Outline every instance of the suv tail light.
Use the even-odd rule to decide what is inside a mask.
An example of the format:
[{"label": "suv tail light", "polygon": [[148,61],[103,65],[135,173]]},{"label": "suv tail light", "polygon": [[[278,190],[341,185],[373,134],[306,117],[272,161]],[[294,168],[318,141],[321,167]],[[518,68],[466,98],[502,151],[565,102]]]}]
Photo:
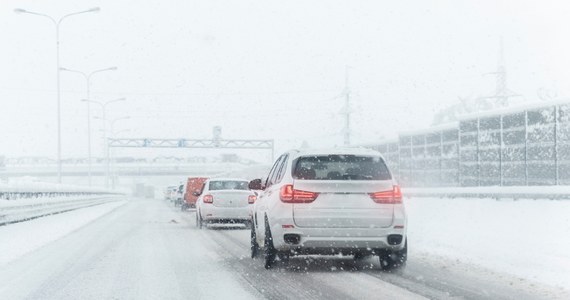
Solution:
[{"label": "suv tail light", "polygon": [[371,193],[369,194],[370,196],[374,202],[384,204],[397,204],[402,203],[402,195],[400,187],[398,185],[394,185],[392,190],[383,191],[379,192]]},{"label": "suv tail light", "polygon": [[312,192],[293,189],[293,185],[284,185],[280,190],[280,198],[282,202],[289,203],[309,203],[314,201],[318,197],[319,193]]},{"label": "suv tail light", "polygon": [[257,197],[254,195],[249,195],[248,198],[248,204],[252,204],[256,201]]},{"label": "suv tail light", "polygon": [[203,202],[206,203],[213,203],[213,196],[211,195],[204,195],[203,198]]}]

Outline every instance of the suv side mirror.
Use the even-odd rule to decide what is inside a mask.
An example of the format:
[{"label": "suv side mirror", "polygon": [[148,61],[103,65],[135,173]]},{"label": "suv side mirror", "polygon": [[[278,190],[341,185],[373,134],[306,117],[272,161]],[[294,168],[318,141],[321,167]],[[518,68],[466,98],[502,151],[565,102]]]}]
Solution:
[{"label": "suv side mirror", "polygon": [[198,191],[194,191],[192,194],[192,195],[197,197],[201,195],[202,194]]},{"label": "suv side mirror", "polygon": [[262,185],[262,180],[260,179],[255,179],[251,181],[250,181],[248,185],[248,188],[251,190],[262,190],[264,189]]}]

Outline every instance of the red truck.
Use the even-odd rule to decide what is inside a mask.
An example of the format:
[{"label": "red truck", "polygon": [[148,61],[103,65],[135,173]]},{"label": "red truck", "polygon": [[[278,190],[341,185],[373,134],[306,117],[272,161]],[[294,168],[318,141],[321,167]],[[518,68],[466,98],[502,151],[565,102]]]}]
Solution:
[{"label": "red truck", "polygon": [[186,184],[185,191],[183,196],[184,202],[182,206],[182,210],[190,208],[195,208],[196,203],[199,193],[202,191],[205,181],[209,179],[205,177],[189,177]]}]

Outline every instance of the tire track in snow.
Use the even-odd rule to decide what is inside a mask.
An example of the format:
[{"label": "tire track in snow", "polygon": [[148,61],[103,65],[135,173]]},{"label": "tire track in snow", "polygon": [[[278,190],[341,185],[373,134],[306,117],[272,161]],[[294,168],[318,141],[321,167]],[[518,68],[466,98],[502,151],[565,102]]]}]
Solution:
[{"label": "tire track in snow", "polygon": [[[380,271],[378,262],[372,258],[356,262],[351,259],[328,257],[291,258],[289,267],[278,263],[273,270],[264,270],[262,259],[249,259],[249,230],[227,230],[207,228],[203,232],[203,237],[212,239],[219,245],[218,249],[232,253],[224,258],[250,284],[266,297],[271,298],[296,297],[312,299],[335,298],[362,298],[362,296],[374,297],[378,296],[377,286],[385,287],[383,291],[388,297],[390,289],[400,289],[399,298],[413,295],[434,299],[522,299],[557,298],[557,295],[537,289],[532,291],[512,281],[516,278],[503,275],[475,266],[458,263],[464,270],[452,267],[456,263],[443,260],[436,263],[425,256],[410,258],[406,269],[390,272]],[[354,292],[354,287],[366,281],[371,294]],[[193,222],[194,213],[184,215],[188,222]]]},{"label": "tire track in snow", "polygon": [[[422,299],[422,297],[389,283],[385,282],[354,272],[348,273],[343,271],[346,260],[340,262],[336,259],[324,258],[311,259],[299,258],[292,258],[289,267],[277,262],[273,270],[266,270],[263,266],[263,259],[253,259],[249,257],[249,244],[244,242],[244,235],[249,235],[249,230],[208,227],[200,231],[206,239],[210,239],[216,243],[219,252],[226,253],[225,262],[244,278],[246,282],[257,290],[265,297],[271,299],[295,298],[310,299],[355,299],[385,297],[403,299]],[[193,222],[195,214],[184,215],[185,222]],[[364,282],[368,286],[361,286]],[[249,238],[245,237],[248,243]],[[352,263],[352,259],[348,260]]]}]

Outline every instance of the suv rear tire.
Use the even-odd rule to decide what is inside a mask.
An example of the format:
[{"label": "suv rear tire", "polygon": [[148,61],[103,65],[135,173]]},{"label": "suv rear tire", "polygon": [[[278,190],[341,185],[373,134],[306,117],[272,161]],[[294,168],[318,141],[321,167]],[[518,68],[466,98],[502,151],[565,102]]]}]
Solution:
[{"label": "suv rear tire", "polygon": [[271,269],[275,261],[276,255],[276,251],[273,245],[273,241],[271,233],[269,226],[269,223],[266,216],[265,221],[265,233],[264,248],[265,268],[267,269]]},{"label": "suv rear tire", "polygon": [[249,220],[250,221],[246,221],[245,220],[244,225],[246,229],[251,229],[253,226],[252,227],[253,221]]},{"label": "suv rear tire", "polygon": [[356,252],[355,254],[354,252],[354,260],[357,261],[365,259],[367,256],[360,252]]},{"label": "suv rear tire", "polygon": [[404,267],[406,263],[407,259],[407,239],[406,237],[404,248],[400,250],[392,251],[394,250],[388,250],[384,249],[380,250],[379,257],[380,263],[382,270],[388,271]]},{"label": "suv rear tire", "polygon": [[257,244],[256,234],[254,226],[251,226],[250,244],[251,250],[251,257],[252,259],[257,257],[259,253],[260,248],[258,242]]}]

